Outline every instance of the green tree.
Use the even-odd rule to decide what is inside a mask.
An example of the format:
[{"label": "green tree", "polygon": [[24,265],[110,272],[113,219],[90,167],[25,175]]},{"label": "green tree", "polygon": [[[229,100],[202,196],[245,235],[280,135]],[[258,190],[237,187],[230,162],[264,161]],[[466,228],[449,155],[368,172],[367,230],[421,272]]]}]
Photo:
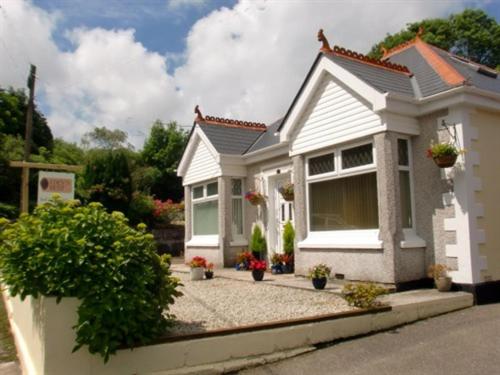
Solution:
[{"label": "green tree", "polygon": [[104,127],[96,127],[91,131],[84,134],[81,141],[83,146],[86,148],[95,148],[112,150],[117,149],[123,148],[132,149],[134,148],[131,144],[127,142],[128,136],[126,132],[119,129],[111,130]]},{"label": "green tree", "polygon": [[145,142],[141,156],[143,163],[147,166],[143,170],[139,171],[143,178],[141,178],[142,184],[139,188],[152,194],[161,199],[170,199],[177,201],[183,198],[182,181],[176,174],[176,170],[181,158],[187,139],[187,133],[180,128],[176,122],[172,122],[165,124],[158,120],[152,125],[150,133]]},{"label": "green tree", "polygon": [[380,42],[375,44],[367,55],[377,58],[382,58],[381,46],[389,49],[414,38],[420,27],[423,27],[424,32],[421,38],[425,41],[436,46],[477,62],[494,68],[500,65],[500,26],[494,18],[487,15],[483,10],[477,9],[466,9],[462,13],[454,14],[445,19],[427,19],[417,22],[407,24],[406,28],[395,34],[389,34]]},{"label": "green tree", "polygon": [[[7,90],[0,88],[0,133],[24,138],[25,134],[25,127],[28,99],[23,90],[15,90],[11,88]],[[39,147],[44,147],[50,150],[53,148],[53,137],[51,131],[43,114],[35,107],[33,113],[32,153],[37,153]]]},{"label": "green tree", "polygon": [[0,196],[0,200],[6,204],[16,207],[19,205],[19,195],[21,172],[20,168],[11,168],[8,163],[13,160],[22,160],[24,151],[24,140],[18,135],[0,134]]}]

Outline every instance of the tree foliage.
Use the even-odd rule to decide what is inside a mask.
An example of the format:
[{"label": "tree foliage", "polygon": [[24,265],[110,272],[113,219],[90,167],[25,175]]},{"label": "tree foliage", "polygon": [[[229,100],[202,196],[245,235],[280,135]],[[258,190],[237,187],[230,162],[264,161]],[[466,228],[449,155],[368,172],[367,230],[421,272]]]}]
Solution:
[{"label": "tree foliage", "polygon": [[[147,191],[161,199],[165,199],[169,198],[175,201],[179,201],[183,195],[181,179],[175,174],[187,140],[187,133],[180,128],[176,122],[172,122],[165,124],[158,120],[152,126],[149,136],[145,141],[144,147],[141,155],[143,162],[148,168],[140,172],[146,177],[143,181],[142,190]],[[149,187],[146,183],[150,184]]]},{"label": "tree foliage", "polygon": [[91,131],[84,134],[81,141],[83,146],[86,148],[95,148],[111,150],[118,149],[122,148],[133,149],[133,146],[127,142],[128,136],[126,132],[119,129],[111,130],[103,126],[101,127],[96,127]]},{"label": "tree foliage", "polygon": [[[15,90],[11,88],[7,90],[0,88],[0,133],[24,138],[25,134],[26,118],[28,99],[23,90]],[[53,146],[53,137],[51,131],[43,114],[35,106],[33,113],[32,144],[32,152],[36,153],[39,147],[44,147],[51,150]]]},{"label": "tree foliage", "polygon": [[110,355],[116,352],[120,345],[131,347],[149,342],[163,333],[168,325],[170,316],[164,313],[180,294],[176,289],[179,281],[170,274],[168,258],[156,256],[153,236],[145,233],[145,224],[132,229],[123,214],[116,212],[108,214],[98,202],[81,207],[77,201],[62,202],[59,198],[48,203],[37,207],[32,215],[23,214],[16,223],[10,224],[5,220],[0,219],[0,267],[2,283],[8,285],[12,296],[18,295],[23,299],[27,296],[54,296],[59,300],[65,297],[76,297],[81,300],[78,310],[78,321],[74,328],[76,332],[75,351],[86,344],[90,353],[98,353],[107,361]]},{"label": "tree foliage", "polygon": [[488,16],[483,10],[477,9],[467,9],[460,13],[451,15],[446,19],[427,19],[417,22],[407,24],[406,28],[395,34],[389,34],[380,42],[374,45],[368,55],[377,58],[382,58],[381,46],[389,49],[414,38],[420,27],[423,27],[424,32],[421,38],[426,42],[464,57],[476,62],[495,68],[500,66],[500,26],[493,17]]}]

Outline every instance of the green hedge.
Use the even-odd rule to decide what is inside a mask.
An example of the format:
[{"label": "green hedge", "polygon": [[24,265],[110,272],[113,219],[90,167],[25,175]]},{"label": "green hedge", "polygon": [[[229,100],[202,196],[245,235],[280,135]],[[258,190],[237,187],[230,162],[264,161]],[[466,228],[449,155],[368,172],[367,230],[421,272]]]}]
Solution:
[{"label": "green hedge", "polygon": [[77,336],[75,350],[86,344],[91,353],[99,353],[106,360],[121,346],[131,347],[149,342],[164,333],[172,317],[164,312],[180,293],[176,289],[180,282],[170,274],[169,258],[156,256],[153,237],[145,232],[145,224],[139,224],[137,231],[129,226],[123,214],[118,212],[108,213],[99,202],[80,207],[77,201],[64,202],[56,197],[51,202],[37,207],[31,215],[23,214],[16,223],[10,224],[4,219],[0,219],[0,267],[3,282],[9,286],[12,295],[20,295],[21,299],[31,295],[36,298],[40,295],[57,297],[58,301],[64,297],[78,297],[81,301],[78,311],[78,324],[74,327]]}]

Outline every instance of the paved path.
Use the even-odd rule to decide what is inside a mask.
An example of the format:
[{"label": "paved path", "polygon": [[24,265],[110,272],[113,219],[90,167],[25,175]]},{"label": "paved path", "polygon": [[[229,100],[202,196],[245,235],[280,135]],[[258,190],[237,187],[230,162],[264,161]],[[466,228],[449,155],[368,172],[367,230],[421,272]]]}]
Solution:
[{"label": "paved path", "polygon": [[401,374],[408,375],[419,374],[434,375],[451,374],[455,375],[500,374],[500,304],[474,306],[474,307],[422,321],[390,331],[342,342],[314,352],[278,363],[239,372],[240,375],[319,374],[352,375],[370,375]]}]

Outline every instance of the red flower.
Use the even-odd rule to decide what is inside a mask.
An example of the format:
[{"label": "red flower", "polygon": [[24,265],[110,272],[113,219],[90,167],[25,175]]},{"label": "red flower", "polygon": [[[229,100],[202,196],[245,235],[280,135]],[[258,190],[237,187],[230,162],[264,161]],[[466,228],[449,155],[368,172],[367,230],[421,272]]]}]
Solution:
[{"label": "red flower", "polygon": [[206,260],[205,258],[198,256],[196,256],[192,258],[191,262],[188,263],[188,264],[191,268],[195,268],[199,267],[206,268],[207,265]]},{"label": "red flower", "polygon": [[252,260],[250,263],[250,270],[261,270],[265,271],[267,267],[266,262],[267,261],[261,260]]}]

